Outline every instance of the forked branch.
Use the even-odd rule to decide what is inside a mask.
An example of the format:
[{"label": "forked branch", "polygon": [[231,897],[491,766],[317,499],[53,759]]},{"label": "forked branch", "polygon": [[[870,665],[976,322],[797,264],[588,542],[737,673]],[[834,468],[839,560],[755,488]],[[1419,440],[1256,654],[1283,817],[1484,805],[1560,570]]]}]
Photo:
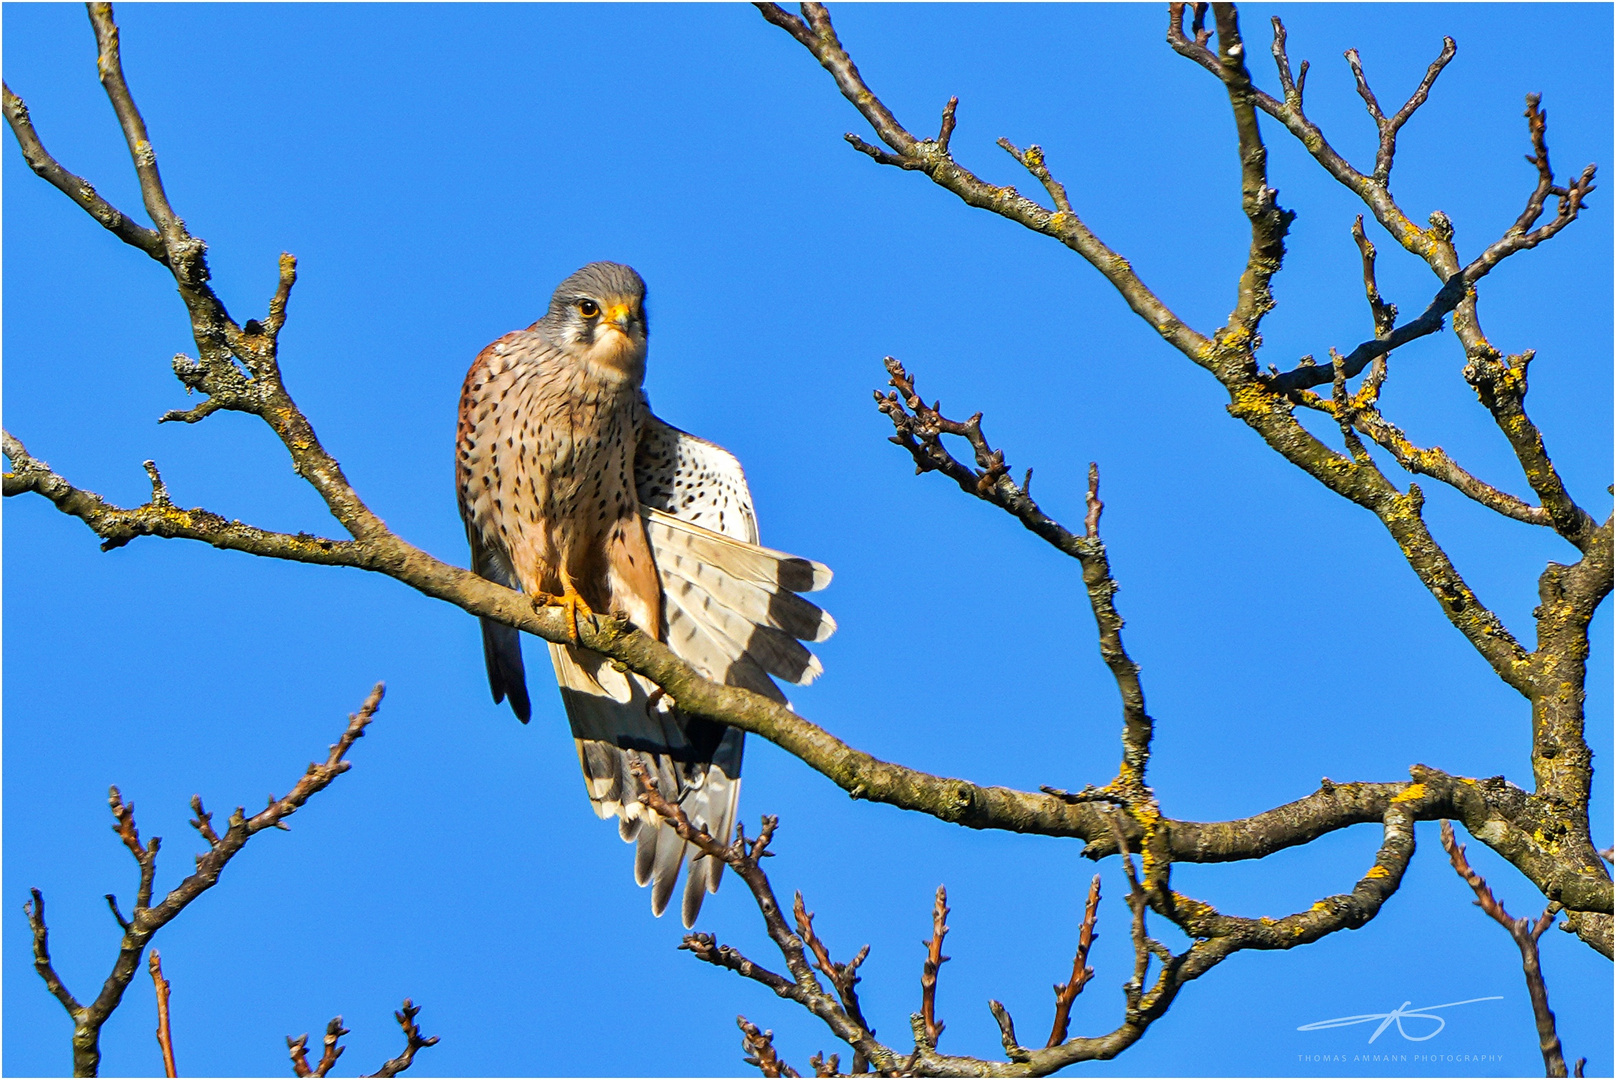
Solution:
[{"label": "forked branch", "polygon": [[[1058,550],[1078,561],[1098,630],[1101,655],[1117,683],[1122,700],[1124,767],[1108,791],[1124,798],[1142,798],[1153,723],[1146,710],[1139,668],[1123,647],[1121,632],[1124,623],[1113,602],[1117,587],[1098,528],[1103,505],[1098,496],[1098,466],[1089,465],[1083,534],[1075,534],[1047,515],[1030,495],[1031,468],[1019,486],[1012,479],[1002,451],[991,446],[983,433],[980,411],[964,421],[950,420],[940,412],[940,402],[928,406],[915,389],[915,381],[900,362],[890,356],[884,360],[892,392],[875,391],[876,406],[894,424],[895,434],[889,440],[909,452],[919,473],[938,471],[952,479],[964,492],[1003,509]],[[971,448],[976,469],[954,457],[941,439],[946,435],[964,439]]]},{"label": "forked branch", "polygon": [[[937,139],[917,139],[868,86],[839,40],[822,3],[802,3],[799,17],[772,3],[757,3],[764,18],[790,33],[829,71],[843,95],[859,110],[889,150],[874,147],[850,132],[845,137],[849,144],[879,163],[924,174],[971,206],[987,209],[1066,245],[1095,266],[1154,329],[1187,355],[1200,354],[1210,342],[1185,325],[1139,278],[1127,260],[1108,247],[1067,206],[1048,209],[1018,193],[1014,187],[988,184],[953,159],[950,143],[957,100],[951,98]],[[1034,166],[1023,161],[1055,199],[1055,190],[1040,150]]]},{"label": "forked branch", "polygon": [[[109,802],[114,819],[114,829],[137,862],[140,871],[136,902],[129,918],[124,919],[111,895],[107,899],[123,931],[118,956],[97,998],[84,1006],[65,987],[50,960],[43,896],[37,888],[24,909],[34,934],[35,968],[74,1021],[73,1062],[74,1076],[96,1076],[100,1064],[99,1034],[106,1021],[118,1007],[150,939],[217,881],[224,868],[254,835],[268,828],[287,828],[284,820],[351,767],[345,756],[373,719],[383,695],[383,685],[377,684],[322,763],[313,763],[284,798],[271,797],[265,809],[250,817],[238,806],[223,836],[214,831],[198,796],[191,800],[199,818],[194,823],[209,849],[196,857],[196,869],[154,906],[152,887],[160,841],[156,836],[141,844],[132,804],[124,801],[117,787],[111,787]],[[152,973],[159,987],[160,1018],[159,1039],[163,1044],[166,1065],[172,1070],[172,1050],[167,1040],[166,987],[153,952]]]},{"label": "forked branch", "polygon": [[1451,824],[1445,820],[1440,825],[1442,843],[1456,872],[1470,885],[1477,898],[1474,903],[1508,931],[1521,952],[1523,969],[1533,1009],[1547,1077],[1566,1077],[1567,1069],[1553,1013],[1549,1006],[1539,955],[1538,941],[1562,909],[1559,903],[1550,903],[1537,920],[1511,917],[1496,898],[1484,878],[1468,864],[1464,845],[1457,843]]},{"label": "forked branch", "polygon": [[[342,1016],[338,1016],[329,1021],[322,1043],[322,1055],[312,1067],[308,1060],[308,1033],[295,1037],[287,1036],[286,1041],[294,1074],[300,1078],[328,1076],[346,1049],[340,1043],[341,1038],[351,1032],[343,1026]],[[439,1041],[439,1036],[423,1037],[416,1019],[422,1009],[406,997],[402,1009],[394,1012],[395,1020],[399,1023],[406,1040],[405,1048],[398,1056],[388,1060],[375,1073],[364,1075],[376,1077],[393,1077],[410,1068],[418,1051],[436,1045]]]}]

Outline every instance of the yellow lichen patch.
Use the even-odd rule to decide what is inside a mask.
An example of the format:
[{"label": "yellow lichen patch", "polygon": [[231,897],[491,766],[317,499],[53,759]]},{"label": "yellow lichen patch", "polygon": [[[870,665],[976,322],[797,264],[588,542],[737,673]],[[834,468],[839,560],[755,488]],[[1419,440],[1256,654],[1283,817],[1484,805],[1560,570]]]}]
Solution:
[{"label": "yellow lichen patch", "polygon": [[1310,908],[1311,911],[1329,911],[1329,906],[1322,900],[1313,903]]},{"label": "yellow lichen patch", "polygon": [[1372,880],[1384,878],[1390,876],[1390,871],[1381,865],[1377,864],[1371,868],[1364,876],[1366,880]]},{"label": "yellow lichen patch", "polygon": [[1236,417],[1254,416],[1266,411],[1270,405],[1271,395],[1255,383],[1247,383],[1236,387],[1231,395],[1229,410]]},{"label": "yellow lichen patch", "polygon": [[1427,795],[1427,787],[1422,783],[1413,783],[1402,792],[1392,798],[1391,802],[1395,804],[1416,801],[1423,798]]},{"label": "yellow lichen patch", "polygon": [[1218,913],[1214,907],[1206,902],[1195,899],[1174,891],[1172,895],[1175,907],[1181,914],[1193,918],[1205,918],[1216,917]]}]

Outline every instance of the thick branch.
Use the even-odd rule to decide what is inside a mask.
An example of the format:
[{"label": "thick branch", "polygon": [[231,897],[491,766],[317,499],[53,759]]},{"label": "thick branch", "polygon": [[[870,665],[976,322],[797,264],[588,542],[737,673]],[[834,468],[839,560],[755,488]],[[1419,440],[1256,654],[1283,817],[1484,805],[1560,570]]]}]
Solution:
[{"label": "thick branch", "polygon": [[[579,619],[580,643],[620,661],[665,689],[687,712],[769,738],[858,797],[889,803],[968,826],[1094,838],[1104,832],[1096,811],[1048,795],[972,784],[887,763],[853,748],[779,704],[745,690],[706,680],[662,643],[611,617],[597,616]],[[3,487],[8,496],[36,490],[117,547],[133,536],[150,535],[196,540],[257,555],[385,573],[422,593],[555,642],[573,641],[565,614],[428,555],[388,532],[350,542],[256,530],[203,510],[180,511],[155,502],[133,510],[123,510],[67,482],[8,435],[5,445],[14,465]]]},{"label": "thick branch", "polygon": [[[1343,929],[1355,929],[1368,923],[1397,889],[1414,851],[1413,816],[1403,804],[1393,801],[1383,817],[1384,838],[1374,862],[1349,893],[1331,895],[1314,903],[1309,909],[1279,918],[1247,918],[1220,914],[1210,905],[1175,892],[1153,896],[1153,905],[1189,935],[1229,949],[1287,950]],[[1199,975],[1200,969],[1193,962],[1190,970]]]},{"label": "thick branch", "polygon": [[1245,49],[1233,4],[1221,3],[1212,5],[1218,38],[1218,70],[1227,90],[1236,125],[1241,176],[1242,207],[1251,226],[1251,240],[1247,263],[1239,282],[1237,304],[1230,316],[1226,340],[1255,341],[1262,317],[1275,306],[1271,290],[1271,279],[1280,270],[1284,254],[1284,237],[1295,215],[1278,207],[1276,191],[1267,185],[1266,153],[1255,114],[1255,91],[1245,64]]}]

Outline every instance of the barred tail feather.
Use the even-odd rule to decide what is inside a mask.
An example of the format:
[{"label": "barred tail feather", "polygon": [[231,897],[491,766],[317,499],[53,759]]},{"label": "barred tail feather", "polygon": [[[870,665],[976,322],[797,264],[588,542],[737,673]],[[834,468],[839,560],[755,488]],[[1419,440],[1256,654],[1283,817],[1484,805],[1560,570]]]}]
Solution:
[{"label": "barred tail feather", "polygon": [[[639,782],[630,767],[639,761],[656,780],[659,790],[686,813],[692,822],[719,838],[733,831],[743,733],[677,714],[664,699],[652,701],[653,685],[638,675],[617,671],[606,658],[587,650],[551,643],[550,652],[593,809],[600,818],[618,817],[621,839],[636,844],[635,882],[652,887],[652,911],[659,916],[665,910],[690,847],[669,824],[638,802]],[[693,926],[703,892],[715,890],[718,876],[705,857],[693,862],[688,880],[699,882],[693,899],[688,881],[681,912],[685,926]]]}]

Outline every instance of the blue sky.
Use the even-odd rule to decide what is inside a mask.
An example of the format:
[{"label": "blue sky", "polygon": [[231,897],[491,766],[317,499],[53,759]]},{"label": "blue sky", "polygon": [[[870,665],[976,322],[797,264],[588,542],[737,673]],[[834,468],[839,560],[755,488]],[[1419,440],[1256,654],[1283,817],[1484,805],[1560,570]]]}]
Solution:
[{"label": "blue sky", "polygon": [[[1397,780],[1413,762],[1529,784],[1527,711],[1447,624],[1377,523],[1286,465],[1224,411],[1224,392],[1150,332],[1076,255],[843,145],[864,124],[802,47],[743,6],[123,6],[124,61],[177,211],[209,243],[215,286],[238,320],[263,315],[282,249],[301,258],[280,360],[289,388],[367,501],[407,540],[464,564],[450,471],[455,404],[464,368],[483,344],[538,317],[555,282],[591,259],[630,262],[650,283],[652,405],[670,421],[731,448],[747,466],[766,542],[833,566],[825,678],[793,696],[800,712],[863,750],[922,769],[1025,788],[1103,783],[1118,761],[1119,712],[1075,566],[997,511],[913,470],[869,398],[891,353],[954,415],[976,411],[1051,515],[1077,524],[1087,461],[1100,462],[1110,558],[1157,730],[1151,780],[1170,816],[1208,820],[1251,814],[1313,791],[1320,778]],[[44,889],[58,969],[80,997],[93,996],[117,950],[104,892],[132,902],[134,864],[108,829],[107,784],[134,800],[143,834],[164,836],[160,891],[191,870],[190,794],[221,814],[287,789],[379,679],[389,695],[351,770],[277,833],[257,837],[213,889],[160,935],[181,1074],[283,1074],[284,1040],[341,1013],[352,1032],[339,1072],[371,1071],[401,1044],[390,1011],[408,994],[441,1042],[419,1061],[432,1074],[742,1074],[736,1013],[770,1029],[797,1068],[832,1039],[796,1007],[677,951],[677,918],[653,919],[614,830],[589,813],[563,715],[530,642],[531,726],[488,701],[474,619],[375,575],[284,564],[149,538],[104,555],[85,528],[32,496],[4,505],[4,1072],[65,1072],[71,1024],[32,972],[22,899]],[[989,180],[1035,187],[992,140],[1042,144],[1082,217],[1203,333],[1223,323],[1247,246],[1227,99],[1212,77],[1169,51],[1159,6],[868,6],[833,8],[840,35],[874,88],[913,131],[930,133],[949,94],[961,97],[955,155]],[[9,139],[4,156],[4,424],[69,479],[128,506],[148,494],[140,461],[155,458],[176,501],[277,530],[337,528],[258,420],[222,413],[195,427],[153,423],[185,400],[167,360],[195,347],[170,279],[29,172]],[[1541,1069],[1515,948],[1446,865],[1431,822],[1401,891],[1370,926],[1288,954],[1240,954],[1185,990],[1167,1018],[1121,1058],[1073,1074],[1521,1075]],[[954,912],[939,996],[944,1051],[997,1053],[988,998],[1004,1000],[1026,1036],[1049,1023],[1052,983],[1066,979],[1091,865],[1069,841],[965,831],[847,796],[784,752],[750,739],[741,813],[782,817],[771,874],[782,895],[801,887],[839,958],[871,942],[861,993],[880,1036],[905,1043],[936,884],[947,883]],[[1450,33],[1460,52],[1403,136],[1392,188],[1416,220],[1446,210],[1467,258],[1514,220],[1531,186],[1522,97],[1542,92],[1559,172],[1612,163],[1611,10],[1602,4],[1246,7],[1254,57],[1271,13],[1287,19],[1293,59],[1310,58],[1309,113],[1355,163],[1371,160],[1374,135],[1340,52],[1355,45],[1383,101],[1401,102]],[[1602,519],[1610,481],[1611,213],[1602,189],[1581,222],[1494,272],[1483,286],[1482,324],[1501,348],[1538,350],[1529,403],[1574,494]],[[1269,362],[1349,348],[1370,333],[1349,227],[1358,207],[1266,120],[1272,181],[1297,217],[1265,334]],[[4,70],[55,156],[131,213],[139,196],[78,6],[6,4]],[[1527,491],[1507,447],[1462,380],[1460,347],[1446,334],[1400,349],[1383,402],[1395,422],[1511,491]],[[1427,518],[1478,594],[1527,642],[1539,571],[1573,551],[1551,535],[1482,512],[1431,482]],[[1235,914],[1280,916],[1350,886],[1372,859],[1379,831],[1365,825],[1258,863],[1178,868],[1176,886]],[[1610,965],[1577,940],[1549,932],[1543,958],[1568,1055],[1612,1075]],[[1121,874],[1108,862],[1093,981],[1074,1008],[1073,1032],[1101,1034],[1118,1024],[1130,965]],[[1432,1042],[1296,1028],[1314,1020],[1495,994],[1506,1000],[1458,1007]],[[106,1074],[160,1073],[150,982],[142,974],[102,1036]],[[747,892],[733,879],[704,907],[699,928],[774,962]],[[1609,605],[1596,622],[1588,706],[1597,765],[1612,755]],[[1384,295],[1413,314],[1435,293],[1432,275],[1375,230]],[[1476,843],[1470,853],[1514,914],[1540,908],[1530,883]],[[1595,840],[1611,843],[1609,774],[1596,775]],[[1440,1054],[1452,1061],[1354,1062],[1372,1053]]]}]

